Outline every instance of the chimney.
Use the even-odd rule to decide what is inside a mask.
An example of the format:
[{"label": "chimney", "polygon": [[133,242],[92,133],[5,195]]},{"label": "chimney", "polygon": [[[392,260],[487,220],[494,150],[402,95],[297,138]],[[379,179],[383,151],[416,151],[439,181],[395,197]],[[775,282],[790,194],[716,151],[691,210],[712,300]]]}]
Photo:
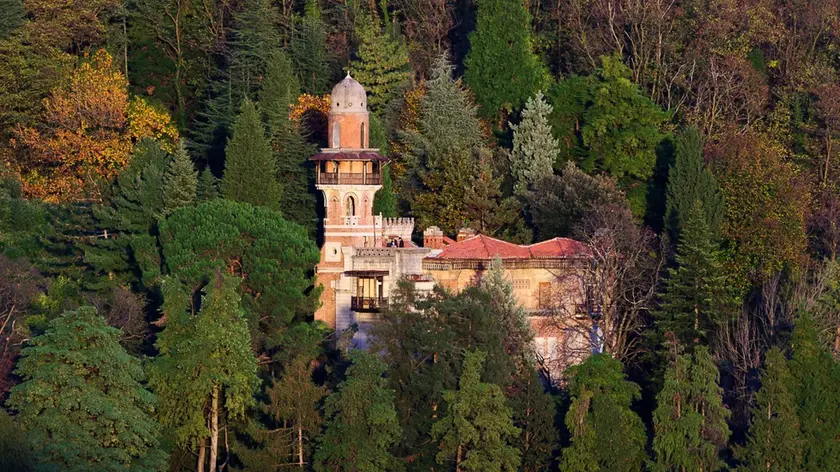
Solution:
[{"label": "chimney", "polygon": [[431,226],[426,228],[423,234],[424,237],[423,242],[423,247],[431,249],[442,249],[444,245],[443,238],[443,232],[439,227],[435,226]]},{"label": "chimney", "polygon": [[476,235],[476,231],[472,229],[467,227],[462,227],[459,231],[457,235],[457,242],[460,242]]}]

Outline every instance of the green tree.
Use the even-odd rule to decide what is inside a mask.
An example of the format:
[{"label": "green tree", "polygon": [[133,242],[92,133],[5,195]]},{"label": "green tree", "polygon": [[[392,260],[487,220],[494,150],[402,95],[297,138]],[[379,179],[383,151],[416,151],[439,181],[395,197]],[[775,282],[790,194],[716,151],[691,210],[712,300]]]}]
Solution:
[{"label": "green tree", "polygon": [[356,32],[357,38],[361,41],[356,53],[358,59],[351,62],[349,69],[358,81],[364,85],[368,95],[368,106],[372,112],[379,112],[390,102],[401,93],[409,81],[411,71],[410,66],[408,48],[397,34],[392,34],[387,28],[383,29],[380,24],[378,17],[365,17],[357,23]]},{"label": "green tree", "polygon": [[661,335],[671,331],[679,344],[685,346],[695,346],[701,344],[709,344],[713,334],[727,319],[735,305],[727,285],[726,276],[722,266],[722,256],[713,239],[701,202],[696,200],[685,216],[676,255],[676,267],[670,269],[666,282],[659,309],[655,314],[657,330]]},{"label": "green tree", "polygon": [[489,161],[491,156],[483,155],[479,157],[479,169],[476,175],[468,185],[463,193],[461,204],[466,224],[483,234],[496,235],[504,229],[509,229],[520,220],[520,207],[517,201],[513,197],[504,198],[501,191],[502,178],[494,176]]},{"label": "green tree", "polygon": [[297,98],[300,94],[301,87],[297,77],[294,72],[293,65],[287,54],[281,50],[273,52],[268,62],[264,80],[258,95],[260,108],[271,135],[284,128],[289,120],[289,106],[296,102]]},{"label": "green tree", "polygon": [[285,331],[295,320],[311,316],[321,292],[313,287],[312,272],[320,257],[318,249],[302,227],[287,221],[275,211],[222,199],[216,199],[191,207],[185,207],[175,212],[161,224],[159,238],[165,265],[171,275],[184,283],[192,293],[204,285],[208,277],[218,271],[243,278],[240,289],[246,314],[251,330],[254,349],[261,354],[269,352],[283,340]]},{"label": "green tree", "polygon": [[558,434],[555,424],[556,408],[555,399],[551,394],[546,392],[540,376],[534,368],[523,368],[517,375],[513,384],[515,390],[511,392],[510,405],[513,411],[514,424],[521,430],[517,444],[521,452],[521,463],[523,472],[534,472],[551,470],[555,452],[558,447]]},{"label": "green tree", "polygon": [[163,214],[167,215],[182,207],[191,205],[195,202],[197,194],[198,178],[197,172],[182,140],[170,161],[163,179],[163,186],[162,190],[164,202]]},{"label": "green tree", "polygon": [[744,471],[763,472],[770,470],[784,472],[796,472],[802,470],[803,449],[804,445],[800,435],[800,422],[797,414],[796,401],[792,389],[794,380],[784,355],[778,348],[774,347],[767,352],[761,379],[761,387],[756,394],[749,431],[749,438],[745,446],[736,450],[736,454],[742,463]]},{"label": "green tree", "polygon": [[533,50],[533,40],[531,36],[531,17],[524,3],[518,0],[481,0],[477,2],[476,29],[469,35],[470,49],[465,60],[465,79],[481,107],[480,113],[487,118],[497,117],[500,112],[510,112],[520,107],[526,100],[548,84],[549,76]]},{"label": "green tree", "polygon": [[565,418],[566,425],[571,435],[571,445],[563,450],[561,470],[565,472],[624,471],[641,471],[645,460],[645,430],[640,418],[629,406],[640,397],[639,386],[625,379],[622,363],[605,354],[596,354],[582,363],[567,370],[568,390],[571,397],[571,404]]},{"label": "green tree", "polygon": [[375,216],[381,214],[385,217],[394,217],[398,216],[397,203],[397,199],[393,189],[393,182],[389,166],[382,167],[382,188],[375,195],[374,199],[373,212]]},{"label": "green tree", "polygon": [[333,75],[327,48],[327,35],[326,26],[322,19],[320,9],[316,0],[307,0],[304,16],[296,21],[295,28],[290,47],[290,55],[302,89],[306,93],[317,95],[328,93],[332,84]]},{"label": "green tree", "polygon": [[387,366],[374,355],[356,351],[352,359],[353,363],[347,370],[347,379],[339,385],[339,390],[327,398],[324,410],[327,417],[326,428],[315,454],[315,470],[324,472],[338,470],[357,471],[402,470],[402,465],[390,451],[400,438],[401,430],[394,404],[395,393],[387,385],[387,381],[383,376]]},{"label": "green tree", "polygon": [[0,409],[0,470],[11,472],[34,472],[36,461],[30,442],[25,434],[5,410]]},{"label": "green tree", "polygon": [[225,170],[220,186],[221,194],[227,199],[264,207],[275,210],[279,209],[282,188],[277,179],[277,166],[259,114],[252,101],[244,100],[240,114],[233,126],[232,136],[226,147]]},{"label": "green tree", "polygon": [[683,225],[696,200],[701,203],[707,219],[707,223],[712,235],[716,235],[718,228],[723,216],[723,198],[717,186],[716,180],[710,171],[705,168],[703,157],[704,138],[694,127],[687,127],[675,140],[675,161],[670,167],[667,184],[665,225],[669,230],[672,237],[677,238],[679,234],[679,230]]},{"label": "green tree", "polygon": [[39,459],[64,471],[120,471],[129,467],[133,470],[162,470],[166,459],[159,445],[160,427],[152,418],[156,398],[142,386],[144,375],[139,361],[127,354],[119,344],[119,330],[109,327],[93,307],[83,307],[54,319],[44,334],[35,338],[30,346],[23,349],[17,372],[24,381],[12,389],[7,405],[17,411],[17,420],[39,452]]},{"label": "green tree", "polygon": [[23,24],[24,16],[24,2],[21,0],[0,0],[0,40],[8,38],[14,30],[18,28]]},{"label": "green tree", "polygon": [[197,193],[196,197],[198,202],[202,202],[218,198],[218,181],[208,166],[200,173],[197,185]]},{"label": "green tree", "polygon": [[437,463],[444,465],[454,460],[456,470],[481,471],[516,471],[520,464],[520,451],[512,445],[521,431],[513,425],[511,409],[505,405],[505,398],[499,385],[481,382],[481,371],[486,355],[480,350],[466,354],[462,371],[457,390],[448,390],[443,392],[443,398],[447,405],[446,413],[432,428],[432,437],[440,443],[440,451],[437,455]]},{"label": "green tree", "polygon": [[527,201],[532,222],[539,240],[544,240],[559,236],[567,237],[571,235],[574,228],[582,223],[590,212],[597,207],[612,206],[618,208],[627,208],[628,204],[624,192],[620,190],[614,178],[602,175],[589,175],[580,170],[573,161],[567,161],[560,175],[553,175],[537,181],[532,189],[527,195]]},{"label": "green tree", "polygon": [[401,183],[404,198],[409,201],[422,226],[436,225],[447,231],[455,231],[468,219],[463,204],[463,192],[478,175],[479,156],[483,151],[484,139],[480,122],[476,113],[476,107],[458,79],[454,79],[448,57],[444,54],[437,59],[427,83],[426,92],[420,102],[420,114],[416,130],[400,133],[400,139],[407,149],[405,158],[406,172]]},{"label": "green tree", "polygon": [[252,352],[247,322],[241,306],[241,298],[237,290],[240,279],[218,273],[209,281],[198,314],[192,313],[191,294],[182,287],[176,279],[168,279],[164,285],[164,311],[167,325],[155,344],[160,353],[149,366],[149,384],[160,400],[157,415],[163,425],[169,428],[177,444],[183,447],[198,448],[198,462],[203,465],[207,452],[209,459],[209,470],[216,470],[220,430],[225,428],[225,422],[245,418],[246,411],[253,403],[253,396],[259,384],[259,379],[256,374],[257,361]]},{"label": "green tree", "polygon": [[664,387],[657,397],[657,407],[653,414],[654,422],[653,451],[656,457],[655,462],[650,462],[653,471],[673,471],[700,470],[713,471],[720,470],[724,465],[719,452],[726,446],[730,433],[727,421],[730,412],[723,406],[722,391],[719,385],[720,373],[706,346],[696,348],[694,355],[678,355],[666,373]]},{"label": "green tree", "polygon": [[836,400],[840,394],[840,369],[837,362],[823,344],[811,315],[807,312],[801,314],[797,320],[791,341],[793,353],[790,363],[790,370],[793,375],[794,394],[800,425],[800,436],[803,443],[803,460],[801,470],[807,472],[830,470],[840,462],[840,444],[836,440],[840,435],[840,405]]},{"label": "green tree", "polygon": [[545,100],[542,92],[538,92],[535,96],[528,99],[522,114],[522,121],[518,124],[510,124],[513,134],[513,149],[510,156],[511,164],[511,173],[514,179],[514,190],[516,194],[524,196],[532,187],[535,182],[552,176],[554,164],[559,154],[559,142],[553,137],[551,126],[548,121],[548,116],[552,113],[553,109]]}]

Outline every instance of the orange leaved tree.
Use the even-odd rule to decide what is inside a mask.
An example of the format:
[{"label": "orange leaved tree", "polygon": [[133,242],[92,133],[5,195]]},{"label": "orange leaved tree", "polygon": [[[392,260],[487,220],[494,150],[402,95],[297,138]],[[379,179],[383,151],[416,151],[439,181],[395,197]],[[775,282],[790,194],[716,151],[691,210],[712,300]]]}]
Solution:
[{"label": "orange leaved tree", "polygon": [[20,127],[15,131],[13,166],[21,175],[26,195],[47,201],[60,202],[99,198],[98,184],[112,179],[127,164],[133,144],[140,139],[148,137],[170,144],[177,138],[177,131],[171,123],[168,114],[151,106],[138,97],[129,100],[126,78],[114,65],[111,56],[104,50],[99,50],[80,64],[65,83],[54,89],[44,103],[44,110],[39,127]]}]

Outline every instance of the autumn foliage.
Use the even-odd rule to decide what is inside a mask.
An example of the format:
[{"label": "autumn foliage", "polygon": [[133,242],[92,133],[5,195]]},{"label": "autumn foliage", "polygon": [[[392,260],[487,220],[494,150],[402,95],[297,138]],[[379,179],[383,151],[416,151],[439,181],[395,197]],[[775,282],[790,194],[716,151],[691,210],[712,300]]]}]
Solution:
[{"label": "autumn foliage", "polygon": [[20,127],[15,132],[14,147],[18,149],[13,166],[22,177],[25,193],[29,196],[53,202],[71,201],[88,198],[98,199],[97,182],[112,180],[119,170],[126,166],[134,143],[146,137],[171,143],[177,138],[177,132],[171,123],[168,114],[153,107],[138,97],[129,100],[126,78],[113,65],[111,56],[104,50],[100,50],[82,62],[70,77],[67,83],[56,88],[44,102],[44,110],[39,127]]}]

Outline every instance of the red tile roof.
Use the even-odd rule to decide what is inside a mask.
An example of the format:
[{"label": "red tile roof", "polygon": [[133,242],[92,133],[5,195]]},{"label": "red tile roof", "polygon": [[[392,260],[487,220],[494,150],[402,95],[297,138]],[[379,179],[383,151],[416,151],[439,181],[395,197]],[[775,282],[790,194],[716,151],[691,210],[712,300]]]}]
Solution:
[{"label": "red tile roof", "polygon": [[589,252],[586,244],[567,238],[555,238],[530,245],[520,245],[504,241],[484,235],[479,235],[445,246],[441,252],[435,256],[428,256],[432,259],[459,259],[488,260],[497,257],[504,259],[556,259],[584,255]]}]

